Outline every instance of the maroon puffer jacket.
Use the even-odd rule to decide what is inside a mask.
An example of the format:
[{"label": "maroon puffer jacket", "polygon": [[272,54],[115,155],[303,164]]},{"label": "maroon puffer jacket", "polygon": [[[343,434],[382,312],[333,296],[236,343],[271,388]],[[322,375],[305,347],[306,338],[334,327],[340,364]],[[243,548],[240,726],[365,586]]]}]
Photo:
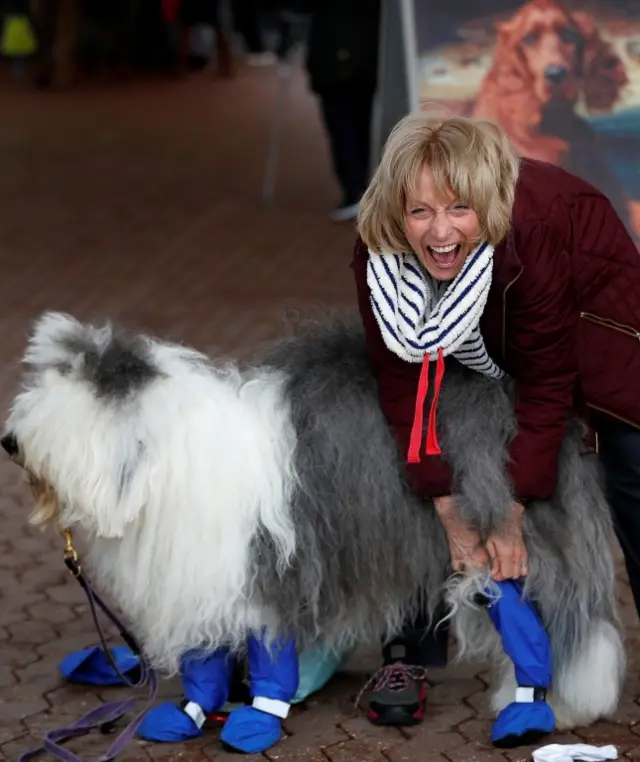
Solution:
[{"label": "maroon puffer jacket", "polygon": [[[615,417],[640,428],[640,253],[606,198],[589,184],[553,165],[526,159],[522,162],[510,233],[495,250],[492,286],[480,326],[490,356],[516,381],[518,433],[511,446],[510,474],[518,499],[548,498],[554,490],[559,449],[570,412],[586,404],[593,414]],[[386,348],[371,309],[366,278],[367,248],[358,238],[353,263],[359,306],[378,383],[380,404],[404,452],[408,448],[421,365],[404,362]],[[448,495],[451,489],[450,471],[441,456],[423,454],[420,464],[407,464],[408,481],[416,491],[427,496]]]}]

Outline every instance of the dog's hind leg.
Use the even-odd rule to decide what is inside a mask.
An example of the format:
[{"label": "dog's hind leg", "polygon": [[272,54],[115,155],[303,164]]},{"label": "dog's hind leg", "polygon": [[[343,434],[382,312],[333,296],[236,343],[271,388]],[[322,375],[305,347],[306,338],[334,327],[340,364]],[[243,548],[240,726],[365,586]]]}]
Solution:
[{"label": "dog's hind leg", "polygon": [[582,644],[573,650],[573,656],[568,664],[558,664],[554,670],[554,678],[549,700],[554,710],[558,730],[564,730],[589,725],[599,719],[608,717],[616,710],[620,694],[625,667],[625,653],[621,637],[616,627],[604,619],[595,619]]},{"label": "dog's hind leg", "polygon": [[503,655],[500,659],[495,662],[492,672],[492,680],[490,698],[490,706],[492,713],[496,716],[508,705],[513,702],[518,685],[516,681],[514,666],[510,659]]},{"label": "dog's hind leg", "polygon": [[[500,636],[504,653],[513,664],[512,674],[516,685],[510,685],[505,671],[495,703],[505,704],[500,710],[492,729],[491,740],[494,745],[505,749],[536,742],[555,728],[555,718],[545,696],[551,683],[552,672],[551,644],[536,606],[523,595],[522,585],[513,579],[489,585],[483,596],[487,614]],[[508,686],[512,688],[511,698],[506,703]]]}]

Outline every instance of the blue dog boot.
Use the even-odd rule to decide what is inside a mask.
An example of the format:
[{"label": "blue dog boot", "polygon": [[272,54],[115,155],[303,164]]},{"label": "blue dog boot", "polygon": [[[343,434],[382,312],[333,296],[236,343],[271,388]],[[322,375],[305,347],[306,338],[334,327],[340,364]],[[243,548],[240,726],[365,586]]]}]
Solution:
[{"label": "blue dog boot", "polygon": [[286,714],[278,716],[267,713],[252,706],[246,706],[233,710],[223,727],[220,737],[223,746],[227,751],[250,754],[255,754],[263,752],[275,745],[280,739],[282,735],[281,720],[285,718]]},{"label": "blue dog boot", "polygon": [[217,711],[224,705],[228,698],[234,671],[234,660],[227,649],[220,649],[203,658],[195,653],[182,658],[181,673],[185,699],[179,706],[171,702],[157,705],[147,713],[137,731],[139,736],[147,741],[166,742],[178,742],[200,737],[208,714]]},{"label": "blue dog boot", "polygon": [[252,705],[233,710],[230,715],[221,732],[220,739],[224,747],[228,750],[247,754],[263,752],[275,745],[280,739],[282,734],[282,720],[288,716],[291,701],[295,696],[298,686],[298,656],[293,638],[284,640],[266,646],[261,639],[251,636],[248,640],[248,660]]},{"label": "blue dog boot", "polygon": [[[101,686],[113,686],[125,684],[113,667],[100,647],[91,647],[80,651],[69,654],[61,661],[58,668],[63,678],[72,683]],[[117,666],[120,672],[132,682],[137,682],[140,677],[140,661],[138,656],[134,655],[128,646],[117,646],[110,649],[111,657]]]},{"label": "blue dog boot", "polygon": [[492,744],[499,748],[514,748],[519,746],[536,744],[542,737],[553,732],[555,728],[555,716],[550,706],[546,701],[546,691],[540,688],[526,687],[517,687],[516,692],[516,700],[507,706],[501,711],[493,725],[491,736]]},{"label": "blue dog boot", "polygon": [[513,663],[518,686],[514,700],[501,711],[492,728],[491,740],[493,745],[499,748],[511,748],[535,743],[555,729],[555,717],[550,706],[546,701],[546,693],[552,678],[552,662],[550,641],[533,601],[523,599],[521,583],[512,580],[497,583],[500,593],[497,597],[486,590],[486,601],[487,611],[502,640],[503,649]]},{"label": "blue dog boot", "polygon": [[191,708],[187,702],[177,705],[168,701],[153,708],[148,711],[137,731],[138,736],[144,740],[157,742],[174,743],[193,739],[202,735],[202,730],[206,717],[197,703]]}]

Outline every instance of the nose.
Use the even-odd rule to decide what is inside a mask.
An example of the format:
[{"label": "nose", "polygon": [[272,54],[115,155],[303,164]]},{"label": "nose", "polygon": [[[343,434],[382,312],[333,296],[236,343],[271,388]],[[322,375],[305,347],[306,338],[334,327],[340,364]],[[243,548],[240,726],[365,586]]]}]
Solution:
[{"label": "nose", "polygon": [[451,223],[446,212],[442,214],[436,214],[432,217],[430,229],[431,236],[436,239],[442,241],[447,241],[450,236],[451,230]]},{"label": "nose", "polygon": [[0,439],[0,443],[2,447],[7,453],[11,457],[16,457],[19,453],[19,448],[17,439],[13,433],[9,432]]},{"label": "nose", "polygon": [[559,65],[550,65],[545,69],[544,76],[550,83],[555,84],[560,84],[567,78],[568,74],[566,67]]}]

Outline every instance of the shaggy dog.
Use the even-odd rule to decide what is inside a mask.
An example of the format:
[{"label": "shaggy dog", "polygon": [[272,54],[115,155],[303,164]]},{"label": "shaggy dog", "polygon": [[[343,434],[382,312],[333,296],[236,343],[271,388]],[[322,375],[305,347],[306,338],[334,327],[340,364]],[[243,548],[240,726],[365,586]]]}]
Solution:
[{"label": "shaggy dog", "polygon": [[[249,632],[266,631],[272,636],[295,635],[299,649],[321,640],[338,648],[391,636],[420,605],[435,606],[445,587],[462,656],[492,659],[500,667],[492,701],[496,711],[513,701],[515,685],[493,626],[473,595],[487,583],[485,576],[451,577],[447,541],[431,502],[420,499],[405,485],[401,455],[380,410],[361,328],[349,318],[326,318],[301,325],[293,335],[271,345],[249,366],[214,361],[188,348],[80,323],[66,315],[49,313],[38,321],[23,360],[29,367],[5,428],[41,501],[32,520],[83,530],[94,583],[112,596],[125,613],[151,662],[169,673],[176,672],[181,654],[196,648],[242,647]],[[551,641],[554,665],[553,704],[559,729],[587,724],[615,710],[625,663],[616,617],[610,519],[595,456],[584,451],[582,424],[571,422],[561,453],[557,488],[552,501],[529,503],[524,524],[531,565],[526,588],[538,607]],[[504,475],[508,444],[515,430],[510,383],[491,380],[449,360],[439,405],[439,438],[454,473],[455,489],[464,518],[485,534],[502,523],[513,497]]]},{"label": "shaggy dog", "polygon": [[610,44],[601,35],[594,21],[588,14],[571,11],[556,0],[532,0],[523,5],[513,17],[498,27],[498,37],[491,66],[484,79],[473,109],[473,114],[495,120],[505,129],[517,150],[523,155],[560,165],[591,183],[608,197],[631,230],[634,208],[627,209],[628,202],[611,170],[603,147],[589,124],[576,113],[576,106],[581,96],[590,112],[608,113],[612,110],[628,80],[623,63]]}]

